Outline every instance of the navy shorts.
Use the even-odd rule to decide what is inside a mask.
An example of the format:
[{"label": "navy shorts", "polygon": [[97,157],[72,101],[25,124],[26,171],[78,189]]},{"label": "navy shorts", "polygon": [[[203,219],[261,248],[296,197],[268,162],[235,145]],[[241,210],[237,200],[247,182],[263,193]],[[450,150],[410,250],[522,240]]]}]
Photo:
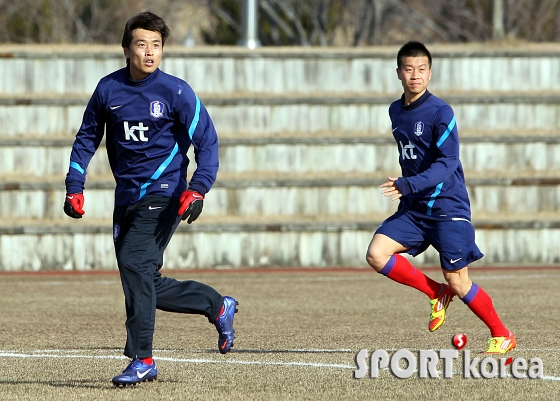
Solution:
[{"label": "navy shorts", "polygon": [[374,234],[382,234],[392,239],[407,248],[407,253],[412,256],[416,256],[422,253],[431,245],[439,252],[441,268],[450,271],[458,270],[480,259],[484,256],[475,243],[475,232],[471,222],[465,219],[456,219],[448,221],[439,221],[419,218],[405,211],[398,211],[379,226]]}]

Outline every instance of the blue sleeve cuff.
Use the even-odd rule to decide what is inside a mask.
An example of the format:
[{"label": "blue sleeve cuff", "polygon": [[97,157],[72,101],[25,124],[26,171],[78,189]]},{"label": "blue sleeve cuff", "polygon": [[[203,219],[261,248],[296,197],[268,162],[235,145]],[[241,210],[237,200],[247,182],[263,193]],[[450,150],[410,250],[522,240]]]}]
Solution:
[{"label": "blue sleeve cuff", "polygon": [[188,189],[192,191],[195,191],[204,196],[205,196],[207,191],[205,186],[199,183],[195,182],[191,182],[189,185]]},{"label": "blue sleeve cuff", "polygon": [[84,186],[82,182],[76,181],[67,181],[66,184],[66,193],[68,194],[83,193]]},{"label": "blue sleeve cuff", "polygon": [[395,182],[400,191],[402,195],[402,196],[406,196],[412,192],[410,185],[408,181],[405,177],[402,177],[398,178],[396,182]]}]

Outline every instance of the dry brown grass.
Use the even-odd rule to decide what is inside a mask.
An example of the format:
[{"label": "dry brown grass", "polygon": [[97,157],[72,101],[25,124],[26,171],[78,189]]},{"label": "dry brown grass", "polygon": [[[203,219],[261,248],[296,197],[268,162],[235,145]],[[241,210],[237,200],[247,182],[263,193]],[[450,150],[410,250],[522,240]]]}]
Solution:
[{"label": "dry brown grass", "polygon": [[[437,333],[427,331],[428,301],[423,295],[364,269],[267,270],[166,272],[170,276],[200,280],[213,286],[222,293],[235,296],[240,302],[240,311],[235,320],[236,338],[234,350],[225,357],[216,351],[216,330],[202,317],[158,312],[154,346],[159,368],[159,380],[132,388],[115,389],[109,380],[126,366],[127,361],[121,353],[124,342],[124,303],[118,275],[113,273],[91,275],[63,274],[0,275],[2,310],[0,317],[0,400],[219,400],[283,400],[402,399],[497,400],[555,399],[560,391],[560,316],[556,312],[559,299],[560,269],[486,270],[481,268],[472,271],[472,278],[493,297],[497,311],[518,337],[518,348],[511,356],[527,358],[542,357],[547,380],[487,379],[463,379],[460,373],[460,363],[456,360],[453,379],[398,379],[385,372],[377,379],[354,379],[355,355],[359,349],[449,349],[451,337],[460,331],[468,336],[471,354],[485,348],[488,329],[457,299],[451,304],[448,321]],[[429,269],[427,274],[441,281],[441,272]]]}]

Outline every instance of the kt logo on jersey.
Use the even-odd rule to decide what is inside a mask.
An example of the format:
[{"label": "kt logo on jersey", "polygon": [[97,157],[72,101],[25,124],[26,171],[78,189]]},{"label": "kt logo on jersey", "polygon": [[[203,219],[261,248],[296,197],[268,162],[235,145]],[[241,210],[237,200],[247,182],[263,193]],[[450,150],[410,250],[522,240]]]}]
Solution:
[{"label": "kt logo on jersey", "polygon": [[[129,126],[129,121],[124,121],[125,140],[129,140],[147,142],[148,138],[143,134],[150,129],[148,127],[144,127],[143,122],[139,122],[137,126]],[[137,133],[138,130],[138,135]]]},{"label": "kt logo on jersey", "polygon": [[412,160],[417,159],[417,155],[415,153],[414,155],[414,150],[416,147],[412,144],[410,140],[408,144],[403,144],[400,140],[399,143],[401,150],[401,156],[403,160],[407,159]]}]

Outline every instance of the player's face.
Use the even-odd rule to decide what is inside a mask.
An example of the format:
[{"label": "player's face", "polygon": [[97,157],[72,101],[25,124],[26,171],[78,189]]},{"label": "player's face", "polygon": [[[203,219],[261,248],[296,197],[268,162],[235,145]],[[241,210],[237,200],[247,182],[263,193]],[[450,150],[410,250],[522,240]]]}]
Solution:
[{"label": "player's face", "polygon": [[143,29],[135,29],[133,33],[131,42],[129,48],[123,48],[125,56],[129,59],[130,73],[131,80],[142,80],[157,69],[162,59],[163,47],[161,36],[159,32],[145,30]]},{"label": "player's face", "polygon": [[405,97],[408,104],[414,101],[424,94],[427,88],[432,75],[432,71],[429,65],[429,60],[427,56],[421,56],[419,57],[407,57],[403,58],[401,68],[397,68],[397,73],[398,77],[401,82],[404,89]]}]

